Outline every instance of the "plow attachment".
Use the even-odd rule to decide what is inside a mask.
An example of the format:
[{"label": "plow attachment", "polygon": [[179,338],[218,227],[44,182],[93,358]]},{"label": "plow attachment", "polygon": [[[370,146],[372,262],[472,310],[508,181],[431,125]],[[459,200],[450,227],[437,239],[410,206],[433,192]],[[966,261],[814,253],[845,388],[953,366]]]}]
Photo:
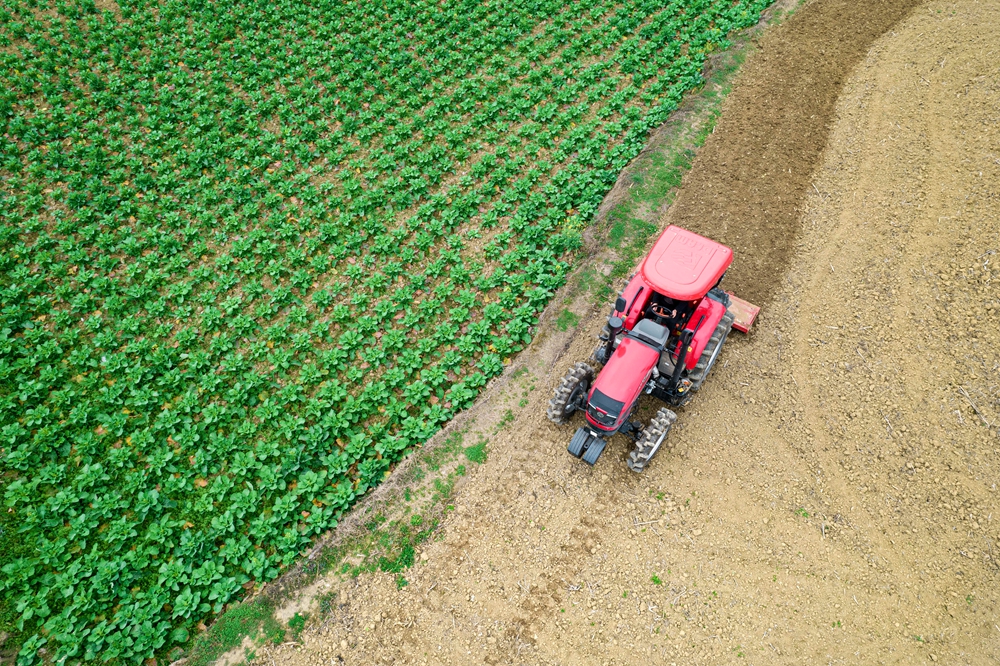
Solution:
[{"label": "plow attachment", "polygon": [[730,292],[726,292],[730,297],[730,303],[729,310],[736,316],[731,327],[744,333],[748,333],[756,318],[761,308],[754,305],[736,296]]}]

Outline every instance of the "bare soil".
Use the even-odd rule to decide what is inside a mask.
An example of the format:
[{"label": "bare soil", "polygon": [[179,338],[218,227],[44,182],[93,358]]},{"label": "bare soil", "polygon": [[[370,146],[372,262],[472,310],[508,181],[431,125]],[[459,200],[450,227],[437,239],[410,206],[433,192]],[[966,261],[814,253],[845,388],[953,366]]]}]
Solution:
[{"label": "bare soil", "polygon": [[[564,452],[574,427],[555,427],[544,416],[548,396],[567,367],[591,354],[604,309],[577,304],[586,326],[542,336],[517,362],[530,372],[501,383],[475,410],[496,416],[511,408],[515,420],[490,439],[490,458],[465,480],[435,542],[427,544],[400,590],[393,574],[367,574],[342,584],[332,579],[336,608],[312,621],[296,642],[260,650],[255,664],[701,664],[900,663],[990,664],[1000,662],[998,603],[1000,516],[996,484],[1000,450],[1000,43],[1000,2],[850,2],[814,0],[760,41],[666,219],[734,245],[738,261],[728,286],[766,307],[750,337],[731,337],[709,382],[680,416],[669,442],[643,475],[634,475],[623,464],[630,442],[616,438],[593,469]],[[650,399],[642,414],[648,418],[658,406]]]},{"label": "bare soil", "polygon": [[734,87],[713,135],[706,141],[667,216],[669,222],[709,236],[733,248],[735,259],[726,283],[752,302],[767,303],[775,295],[794,252],[792,240],[799,234],[803,202],[810,189],[811,178],[826,148],[835,107],[845,80],[867,54],[874,41],[921,3],[917,0],[817,0],[807,4],[778,28],[764,33],[758,52],[744,64],[740,85]]}]

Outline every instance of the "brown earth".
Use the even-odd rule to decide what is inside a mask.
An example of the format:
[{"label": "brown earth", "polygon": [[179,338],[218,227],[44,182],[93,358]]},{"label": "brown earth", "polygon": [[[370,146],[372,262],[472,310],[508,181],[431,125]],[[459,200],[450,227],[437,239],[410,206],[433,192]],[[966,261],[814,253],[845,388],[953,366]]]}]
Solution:
[{"label": "brown earth", "polygon": [[[489,415],[513,409],[514,421],[495,436],[488,418],[476,423],[491,436],[489,460],[468,477],[435,542],[427,544],[400,591],[390,574],[368,574],[342,584],[331,578],[337,607],[312,622],[296,642],[261,650],[255,664],[558,664],[901,663],[987,664],[1000,662],[998,603],[1000,515],[995,481],[1000,450],[1000,255],[1000,3],[970,0],[928,2],[906,15],[911,3],[849,3],[815,0],[761,40],[667,218],[733,244],[739,261],[729,286],[764,303],[764,314],[750,337],[731,337],[710,382],[680,416],[665,448],[642,476],[630,473],[623,462],[630,444],[618,437],[593,469],[565,454],[572,427],[555,427],[543,417],[549,393],[566,367],[589,356],[604,307],[591,309],[579,331],[547,331],[517,362],[530,372],[508,378],[473,411]],[[855,43],[858,14],[864,14],[868,41]],[[815,95],[805,95],[809,78],[825,81]],[[757,172],[733,161],[741,155],[755,161]],[[647,419],[656,407],[651,399],[641,414]]]},{"label": "brown earth", "polygon": [[817,0],[804,7],[777,29],[765,33],[757,53],[744,64],[740,84],[732,91],[713,135],[706,141],[667,216],[667,221],[716,239],[732,248],[736,259],[727,277],[728,288],[737,290],[752,302],[767,303],[775,295],[794,252],[793,238],[800,232],[802,203],[810,188],[811,178],[826,148],[835,106],[845,79],[867,54],[874,41],[921,3],[917,0]]}]

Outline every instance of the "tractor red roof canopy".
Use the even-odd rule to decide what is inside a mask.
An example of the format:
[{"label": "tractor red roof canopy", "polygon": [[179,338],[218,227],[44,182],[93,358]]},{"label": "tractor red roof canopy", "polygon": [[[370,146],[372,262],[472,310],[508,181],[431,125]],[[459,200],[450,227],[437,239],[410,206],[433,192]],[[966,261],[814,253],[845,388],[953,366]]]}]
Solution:
[{"label": "tractor red roof canopy", "polygon": [[671,225],[665,230],[643,262],[641,272],[643,279],[657,292],[675,300],[692,301],[702,298],[718,281],[732,262],[732,249],[687,230]]}]

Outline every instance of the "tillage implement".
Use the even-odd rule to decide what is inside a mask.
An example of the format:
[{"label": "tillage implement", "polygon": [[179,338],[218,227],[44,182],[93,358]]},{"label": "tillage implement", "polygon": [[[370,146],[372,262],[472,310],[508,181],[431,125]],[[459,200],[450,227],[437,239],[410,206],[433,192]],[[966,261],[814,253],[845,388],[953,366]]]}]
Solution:
[{"label": "tillage implement", "polygon": [[[610,437],[619,432],[636,443],[626,460],[629,468],[640,473],[664,442],[678,416],[670,408],[685,405],[702,386],[732,328],[747,333],[760,309],[719,288],[732,259],[732,249],[679,227],[669,226],[662,234],[618,298],[600,337],[601,343],[592,356],[600,370],[580,361],[566,373],[549,404],[547,417],[556,424],[564,425],[577,410],[585,412],[585,425],[577,429],[568,447],[570,453],[591,465],[596,463]],[[649,394],[665,403],[647,426],[632,419],[642,394]]]}]

